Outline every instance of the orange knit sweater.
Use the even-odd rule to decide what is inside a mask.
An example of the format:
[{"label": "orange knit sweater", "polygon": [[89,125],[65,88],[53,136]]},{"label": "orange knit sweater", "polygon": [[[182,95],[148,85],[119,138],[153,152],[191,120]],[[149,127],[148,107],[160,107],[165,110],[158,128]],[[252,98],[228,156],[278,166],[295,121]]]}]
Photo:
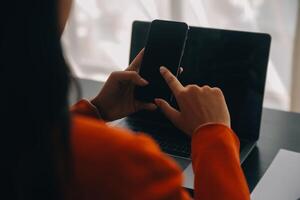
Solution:
[{"label": "orange knit sweater", "polygon": [[[151,138],[144,134],[136,134],[124,129],[110,127],[100,120],[96,109],[87,100],[81,100],[71,108],[72,116],[71,142],[74,162],[73,164],[75,176],[73,185],[70,192],[72,199],[86,199],[91,200],[95,199],[138,200],[175,200],[192,199],[182,186],[182,172],[175,162],[161,151],[158,146]],[[216,124],[203,126],[192,136],[192,160],[195,176],[194,199],[205,200],[249,200],[250,196],[246,181],[240,166],[239,155],[239,142],[232,130],[225,126]]]}]

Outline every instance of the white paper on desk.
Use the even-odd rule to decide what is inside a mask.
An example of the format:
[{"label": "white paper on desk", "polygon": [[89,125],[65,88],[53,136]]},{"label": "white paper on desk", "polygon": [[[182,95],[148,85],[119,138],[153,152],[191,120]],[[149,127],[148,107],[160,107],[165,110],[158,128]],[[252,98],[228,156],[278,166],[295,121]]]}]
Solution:
[{"label": "white paper on desk", "polygon": [[194,189],[194,175],[192,166],[192,162],[191,165],[190,163],[186,169],[185,169],[183,173],[184,177],[184,181],[182,186],[186,188],[193,189]]},{"label": "white paper on desk", "polygon": [[300,200],[300,153],[298,153],[282,149],[278,153],[270,166],[251,194],[251,199],[254,200]]}]

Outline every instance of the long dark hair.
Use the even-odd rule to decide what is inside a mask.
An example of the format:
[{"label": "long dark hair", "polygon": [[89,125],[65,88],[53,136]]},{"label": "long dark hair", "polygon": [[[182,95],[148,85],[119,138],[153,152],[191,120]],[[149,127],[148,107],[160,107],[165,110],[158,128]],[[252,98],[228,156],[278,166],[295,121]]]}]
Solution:
[{"label": "long dark hair", "polygon": [[13,1],[1,2],[0,15],[1,19],[0,26],[0,92],[1,96],[0,101],[1,124],[0,129],[2,156],[0,162],[2,166],[1,174],[1,181],[5,186],[0,198],[11,199],[59,199],[63,198],[62,187],[63,183],[62,172],[65,168],[69,152],[69,120],[67,99],[69,84],[69,71],[63,56],[58,25],[58,9],[57,0],[25,0]]}]

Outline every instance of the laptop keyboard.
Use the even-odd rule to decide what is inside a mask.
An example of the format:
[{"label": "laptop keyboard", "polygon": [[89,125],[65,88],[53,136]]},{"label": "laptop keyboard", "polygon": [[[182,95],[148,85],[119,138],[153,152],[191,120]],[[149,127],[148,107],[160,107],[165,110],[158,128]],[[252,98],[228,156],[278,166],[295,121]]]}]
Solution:
[{"label": "laptop keyboard", "polygon": [[[191,152],[191,142],[189,137],[182,132],[175,128],[170,126],[164,126],[160,124],[146,121],[127,118],[127,119],[120,121],[117,125],[122,127],[127,128],[135,132],[141,132],[145,133],[154,139],[160,147],[162,151],[170,155],[182,157],[186,158],[190,158]],[[240,140],[240,149],[242,149],[248,142]]]},{"label": "laptop keyboard", "polygon": [[126,119],[117,124],[119,126],[124,127],[136,132],[142,132],[147,134],[155,140],[162,150],[163,151],[168,154],[181,157],[188,158],[189,158],[191,153],[191,149],[190,140],[188,136],[181,132],[177,129],[173,127],[167,126],[163,126],[156,123],[147,122],[143,121],[136,120]]},{"label": "laptop keyboard", "polygon": [[186,141],[178,142],[174,141],[170,142],[170,140],[157,134],[153,135],[151,134],[150,136],[154,137],[153,138],[159,145],[163,151],[171,155],[173,155],[182,157],[189,158],[191,153],[191,149],[190,142]]}]

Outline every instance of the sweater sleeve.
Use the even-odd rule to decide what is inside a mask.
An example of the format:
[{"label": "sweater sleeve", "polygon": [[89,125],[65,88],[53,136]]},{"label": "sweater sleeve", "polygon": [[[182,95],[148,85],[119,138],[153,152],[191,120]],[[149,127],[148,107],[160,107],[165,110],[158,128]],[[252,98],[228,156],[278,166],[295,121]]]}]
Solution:
[{"label": "sweater sleeve", "polygon": [[182,186],[183,178],[182,171],[174,161],[173,159],[163,154],[156,143],[154,143],[152,139],[143,134],[136,137],[135,142],[131,143],[136,147],[129,148],[128,155],[132,154],[130,157],[134,158],[126,171],[132,170],[133,175],[135,172],[135,177],[131,179],[130,184],[134,188],[128,187],[133,190],[133,193],[136,199],[175,200],[173,199],[182,200],[187,200],[191,198],[187,192]]},{"label": "sweater sleeve", "polygon": [[83,99],[79,101],[72,106],[71,105],[70,112],[73,114],[79,114],[94,118],[101,119],[101,116],[97,108],[87,100],[85,99]]},{"label": "sweater sleeve", "polygon": [[144,134],[134,134],[122,129],[109,127],[98,120],[90,119],[81,115],[74,118],[72,140],[73,153],[74,159],[75,187],[71,189],[70,199],[114,199],[143,200],[184,200],[191,199],[186,190],[182,186],[182,171],[174,161],[169,157],[163,154],[156,143],[148,136]]},{"label": "sweater sleeve", "polygon": [[209,200],[210,199],[235,200],[250,200],[250,195],[249,190],[243,173],[240,165],[239,152],[239,140],[233,131],[225,125],[217,124],[211,124],[199,128],[192,138],[192,162],[195,175],[194,187],[195,189],[194,194],[195,199]]}]

